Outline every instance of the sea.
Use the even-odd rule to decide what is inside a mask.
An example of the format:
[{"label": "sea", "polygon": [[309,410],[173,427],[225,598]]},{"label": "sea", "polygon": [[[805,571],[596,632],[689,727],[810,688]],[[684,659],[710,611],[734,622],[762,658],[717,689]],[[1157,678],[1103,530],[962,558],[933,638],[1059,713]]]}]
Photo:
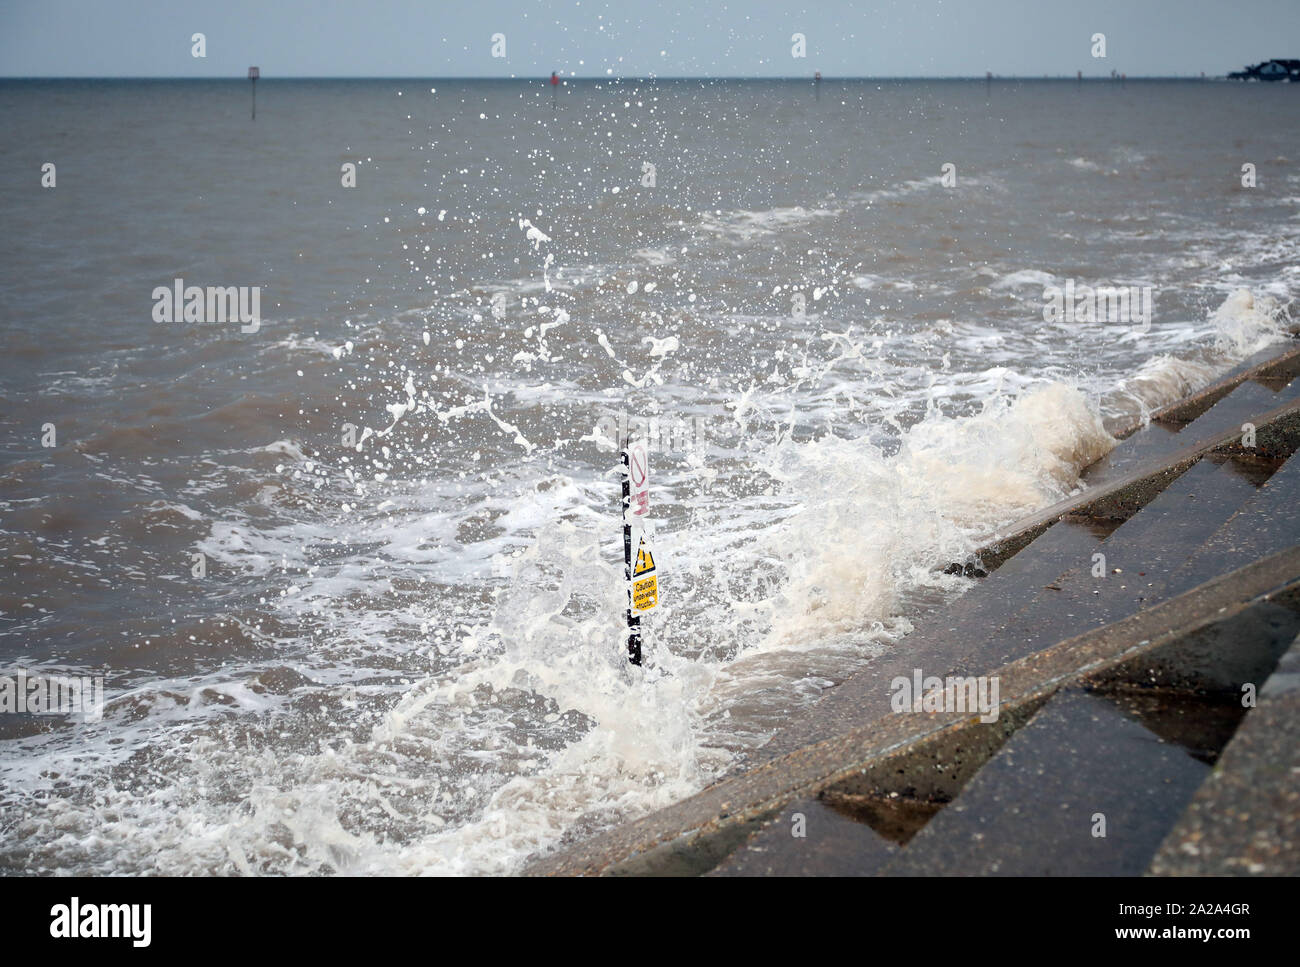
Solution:
[{"label": "sea", "polygon": [[[1079,472],[1154,410],[1286,337],[1300,283],[1300,95],[1294,86],[1191,80],[566,80],[264,80],[0,81],[0,680],[0,818],[0,873],[152,875],[518,874],[532,859],[682,799],[757,758],[769,737],[879,655],[908,649],[907,633],[973,582],[952,570],[1007,524],[1080,489]],[[646,438],[659,605],[642,618],[644,665],[628,663],[618,426]],[[98,682],[103,701],[74,710],[16,706],[19,680]],[[1118,314],[1061,306],[1060,295],[1112,289],[1135,297]]]}]

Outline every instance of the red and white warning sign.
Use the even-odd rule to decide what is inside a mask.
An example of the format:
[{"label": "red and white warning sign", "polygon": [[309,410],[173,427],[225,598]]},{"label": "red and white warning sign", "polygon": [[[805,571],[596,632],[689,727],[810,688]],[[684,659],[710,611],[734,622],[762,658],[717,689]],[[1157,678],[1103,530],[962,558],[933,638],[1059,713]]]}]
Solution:
[{"label": "red and white warning sign", "polygon": [[648,512],[649,507],[648,462],[648,449],[645,440],[633,440],[628,443],[627,451],[628,461],[629,491],[628,514],[633,517],[644,517]]}]

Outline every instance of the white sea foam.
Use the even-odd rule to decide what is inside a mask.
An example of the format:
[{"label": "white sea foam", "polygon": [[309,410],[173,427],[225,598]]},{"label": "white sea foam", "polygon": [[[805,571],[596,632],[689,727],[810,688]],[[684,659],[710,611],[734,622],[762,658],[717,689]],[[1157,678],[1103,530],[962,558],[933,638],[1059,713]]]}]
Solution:
[{"label": "white sea foam", "polygon": [[755,211],[745,210],[717,213],[704,213],[700,219],[700,227],[704,230],[735,241],[743,242],[805,226],[818,219],[833,217],[841,213],[839,209],[823,207],[807,208],[800,206],[789,206]]},{"label": "white sea foam", "polygon": [[1054,285],[1058,284],[1058,277],[1049,272],[1033,269],[1023,269],[1001,276],[989,286],[993,289],[1003,289],[1018,288],[1024,286],[1033,286],[1037,287]]},{"label": "white sea foam", "polygon": [[1216,331],[1216,346],[1221,352],[1234,357],[1244,357],[1259,351],[1285,335],[1286,330],[1285,307],[1271,296],[1257,296],[1248,289],[1240,289],[1230,294],[1209,319]]}]

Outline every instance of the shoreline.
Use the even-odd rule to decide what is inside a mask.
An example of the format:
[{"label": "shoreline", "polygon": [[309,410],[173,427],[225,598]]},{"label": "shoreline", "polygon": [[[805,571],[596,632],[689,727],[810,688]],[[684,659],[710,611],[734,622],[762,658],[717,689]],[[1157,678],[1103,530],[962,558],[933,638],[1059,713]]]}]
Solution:
[{"label": "shoreline", "polygon": [[[1300,482],[1300,385],[1300,347],[1294,339],[1270,348],[1120,434],[1120,446],[1084,471],[1085,490],[993,534],[973,560],[953,563],[981,582],[952,604],[928,616],[901,644],[832,690],[790,726],[774,735],[746,766],[672,806],[543,856],[524,869],[525,875],[912,873],[1173,873],[1300,873],[1300,791],[1275,758],[1300,755],[1294,742],[1300,711],[1285,670],[1300,660],[1300,518],[1294,498]],[[1118,757],[1147,755],[1152,743],[1127,734],[1136,720],[1154,728],[1160,742],[1192,748],[1204,759],[1233,764],[1210,781],[1167,750],[1134,773],[1169,771],[1182,796],[1132,803],[1131,779],[1074,762],[1060,782],[1089,780],[1090,795],[1119,797],[1110,813],[1165,820],[1134,842],[1115,835],[1108,868],[1093,848],[1042,866],[1061,837],[1047,799],[1062,798],[1005,761],[1012,747],[1050,772],[1063,750],[1087,760],[1065,737],[1082,734],[1106,749],[1110,733],[1088,729],[1117,702],[1126,711],[1112,724]],[[998,713],[990,723],[964,709],[901,714],[890,703],[889,683],[916,670],[993,676],[1001,683]],[[1207,739],[1203,735],[1246,686],[1271,698]],[[1013,836],[1000,819],[1006,804],[988,789],[1000,769],[998,789],[1018,788],[1028,821]],[[1261,798],[1291,804],[1254,828],[1248,801]],[[792,845],[786,826],[793,815],[818,827],[823,837]],[[1096,547],[1127,564],[1096,578]],[[983,794],[977,841],[962,838]]]}]

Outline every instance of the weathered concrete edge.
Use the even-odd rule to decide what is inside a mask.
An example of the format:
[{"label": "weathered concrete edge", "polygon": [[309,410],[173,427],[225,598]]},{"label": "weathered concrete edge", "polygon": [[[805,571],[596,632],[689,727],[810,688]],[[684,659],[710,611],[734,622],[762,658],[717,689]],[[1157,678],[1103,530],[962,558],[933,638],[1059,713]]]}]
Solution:
[{"label": "weathered concrete edge", "polygon": [[[1193,445],[1169,455],[1151,458],[1119,479],[1065,499],[1030,516],[1014,522],[983,539],[976,555],[983,569],[994,569],[1038,537],[1051,525],[1070,513],[1106,517],[1116,516],[1118,508],[1131,508],[1124,518],[1140,509],[1206,453],[1229,449],[1240,434],[1236,431],[1226,431],[1200,445]],[[1152,413],[1149,421],[1184,424],[1201,415],[1243,383],[1250,381],[1267,381],[1300,376],[1300,345],[1282,342],[1277,351],[1257,363],[1235,369],[1198,390]],[[1265,420],[1274,421],[1297,407],[1292,403],[1269,411],[1255,423],[1259,428]],[[1137,421],[1113,434],[1122,441],[1144,427],[1146,421]],[[1284,441],[1277,445],[1288,455],[1296,446]],[[1295,441],[1300,430],[1293,426],[1287,437]],[[954,570],[966,567],[966,563],[953,565]],[[1267,450],[1272,441],[1265,440],[1262,445]],[[1293,338],[1300,333],[1300,327],[1292,332]]]},{"label": "weathered concrete edge", "polygon": [[[1149,422],[1187,423],[1198,417],[1244,382],[1253,381],[1267,382],[1300,376],[1300,345],[1281,343],[1279,350],[1258,363],[1244,365],[1225,374],[1190,394],[1152,412],[1149,416]],[[1114,435],[1121,440],[1142,429],[1146,422],[1138,420],[1118,430]],[[1269,353],[1268,348],[1260,354]]]},{"label": "weathered concrete edge", "polygon": [[1224,749],[1213,771],[1158,849],[1147,873],[1151,876],[1295,875],[1300,868],[1300,637],[1296,638],[1259,693],[1259,700]]},{"label": "weathered concrete edge", "polygon": [[[1161,457],[1152,458],[1115,481],[1070,497],[1009,525],[1004,532],[986,538],[976,556],[984,569],[993,569],[1020,551],[1055,523],[1070,515],[1127,519],[1157,496],[1180,475],[1208,454],[1237,451],[1241,432],[1234,428]],[[1255,417],[1257,450],[1288,456],[1300,446],[1300,400],[1292,400]]]},{"label": "weathered concrete edge", "polygon": [[[938,713],[924,716],[892,715],[786,754],[712,786],[672,806],[537,860],[523,872],[527,875],[591,875],[609,872],[615,865],[674,840],[714,835],[730,824],[754,822],[798,795],[813,795],[878,765],[882,760],[911,753],[926,743],[939,742],[979,725],[978,719],[958,713]],[[1254,562],[1131,617],[1078,636],[989,672],[1001,677],[1002,714],[1013,713],[1026,703],[1042,701],[1067,682],[1097,673],[1148,651],[1168,646],[1198,629],[1212,625],[1280,592],[1300,586],[1300,549],[1299,545]]]}]

